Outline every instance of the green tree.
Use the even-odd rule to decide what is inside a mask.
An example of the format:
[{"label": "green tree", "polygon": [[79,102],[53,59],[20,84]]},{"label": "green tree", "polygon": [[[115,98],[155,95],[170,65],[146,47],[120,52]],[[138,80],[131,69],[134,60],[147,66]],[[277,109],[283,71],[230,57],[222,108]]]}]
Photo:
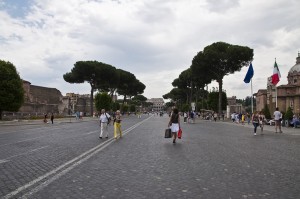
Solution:
[{"label": "green tree", "polygon": [[12,63],[1,60],[0,61],[0,113],[0,118],[2,121],[2,115],[3,111],[18,111],[19,109],[22,105],[24,101],[24,96],[23,83],[17,71],[15,66]]},{"label": "green tree", "polygon": [[265,116],[266,119],[271,119],[271,116],[270,111],[267,104],[265,104],[263,111],[262,111]]},{"label": "green tree", "polygon": [[118,70],[120,76],[119,85],[117,89],[118,94],[124,96],[123,103],[123,105],[126,101],[127,97],[131,98],[133,96],[138,95],[143,93],[146,86],[137,79],[136,79],[135,75],[127,71],[126,71],[119,69]]},{"label": "green tree", "polygon": [[129,107],[127,106],[129,105],[123,104],[122,104],[121,108],[121,112],[127,113],[125,112],[127,112]]},{"label": "green tree", "polygon": [[118,110],[120,110],[120,104],[117,102],[113,102],[112,105],[112,109],[114,112]]},{"label": "green tree", "polygon": [[188,112],[190,109],[191,111],[190,106],[189,104],[183,104],[181,107],[181,111],[186,112]]},{"label": "green tree", "polygon": [[129,108],[130,112],[135,112],[136,110],[136,106],[133,104],[131,104]]},{"label": "green tree", "polygon": [[[218,100],[219,96],[219,92],[215,91],[216,92],[210,92],[208,95],[208,104],[210,109],[216,112],[218,111],[218,107],[219,105]],[[227,102],[227,96],[225,92],[223,90],[222,95],[222,110],[226,110]]]},{"label": "green tree", "polygon": [[291,108],[292,107],[288,107],[288,108],[284,116],[284,119],[287,120],[292,120],[293,118],[293,112]]},{"label": "green tree", "polygon": [[224,42],[217,42],[205,47],[203,51],[199,52],[194,58],[192,62],[192,66],[191,67],[194,72],[196,76],[205,74],[209,79],[218,81],[219,87],[219,101],[218,110],[219,114],[223,113],[222,112],[222,100],[223,80],[224,76],[234,73],[236,71],[240,71],[242,67],[249,65],[253,58],[253,49],[246,47],[236,45],[232,45]]},{"label": "green tree", "polygon": [[74,66],[71,70],[71,72],[69,72],[63,75],[63,77],[66,82],[73,83],[82,83],[87,82],[90,84],[91,88],[91,92],[90,101],[91,107],[90,112],[91,110],[91,115],[93,115],[93,94],[95,90],[95,89],[104,90],[108,90],[109,86],[112,81],[112,76],[115,77],[117,72],[116,68],[110,65],[101,62],[95,61],[79,61],[74,64]]},{"label": "green tree", "polygon": [[105,109],[107,111],[109,111],[111,108],[112,104],[112,100],[110,96],[106,93],[97,93],[95,96],[95,106],[97,110],[98,111],[102,111],[100,110]]}]

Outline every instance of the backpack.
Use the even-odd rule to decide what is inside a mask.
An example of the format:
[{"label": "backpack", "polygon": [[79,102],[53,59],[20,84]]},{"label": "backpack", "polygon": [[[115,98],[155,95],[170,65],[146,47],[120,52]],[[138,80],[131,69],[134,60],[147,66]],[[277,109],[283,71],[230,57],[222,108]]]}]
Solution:
[{"label": "backpack", "polygon": [[108,121],[107,124],[110,124],[111,120],[111,117],[108,118],[106,112],[105,115]]}]

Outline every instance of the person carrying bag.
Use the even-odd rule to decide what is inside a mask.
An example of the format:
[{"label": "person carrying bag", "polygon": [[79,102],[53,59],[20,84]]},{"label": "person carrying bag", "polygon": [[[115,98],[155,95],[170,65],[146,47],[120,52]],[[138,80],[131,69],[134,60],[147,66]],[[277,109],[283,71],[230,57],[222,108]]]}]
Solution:
[{"label": "person carrying bag", "polygon": [[178,110],[177,108],[174,108],[170,118],[170,120],[168,124],[168,128],[169,127],[171,128],[171,132],[173,137],[173,143],[176,143],[177,133],[179,131],[180,127],[180,119],[179,115]]}]

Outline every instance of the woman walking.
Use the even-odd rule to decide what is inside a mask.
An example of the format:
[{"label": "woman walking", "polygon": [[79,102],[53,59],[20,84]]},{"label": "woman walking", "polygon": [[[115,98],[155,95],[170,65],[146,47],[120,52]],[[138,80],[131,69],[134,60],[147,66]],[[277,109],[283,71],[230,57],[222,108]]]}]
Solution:
[{"label": "woman walking", "polygon": [[259,117],[258,112],[255,112],[252,116],[252,122],[254,126],[254,135],[256,135],[257,128],[259,125]]},{"label": "woman walking", "polygon": [[116,113],[114,121],[114,138],[117,139],[118,135],[118,133],[120,138],[122,137],[121,124],[121,115],[119,110],[117,110]]},{"label": "woman walking", "polygon": [[180,118],[178,113],[178,109],[176,108],[174,108],[168,124],[168,127],[172,128],[171,129],[173,139],[173,143],[176,143],[177,134],[180,128]]},{"label": "woman walking", "polygon": [[261,129],[261,135],[263,135],[263,131],[264,125],[265,117],[261,111],[259,114],[259,125]]}]

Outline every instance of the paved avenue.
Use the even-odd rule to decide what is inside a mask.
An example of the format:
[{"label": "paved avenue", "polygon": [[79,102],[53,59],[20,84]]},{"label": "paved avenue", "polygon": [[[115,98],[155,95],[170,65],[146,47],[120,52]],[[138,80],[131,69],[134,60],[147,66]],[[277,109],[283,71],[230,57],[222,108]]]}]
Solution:
[{"label": "paved avenue", "polygon": [[298,129],[290,129],[281,134],[275,134],[273,127],[265,127],[264,135],[253,136],[253,129],[251,125],[238,125],[227,122],[213,122],[201,120],[197,120],[195,124],[182,124],[183,132],[183,139],[174,144],[171,139],[164,139],[163,135],[168,121],[168,117],[151,116],[143,115],[141,120],[134,116],[124,117],[122,128],[124,132],[124,137],[117,140],[112,139],[112,127],[109,128],[110,139],[99,139],[99,128],[97,120],[92,119],[78,122],[57,122],[53,125],[36,124],[32,125],[0,125],[0,198],[229,198],[299,198],[300,192],[300,148],[300,134]]}]

